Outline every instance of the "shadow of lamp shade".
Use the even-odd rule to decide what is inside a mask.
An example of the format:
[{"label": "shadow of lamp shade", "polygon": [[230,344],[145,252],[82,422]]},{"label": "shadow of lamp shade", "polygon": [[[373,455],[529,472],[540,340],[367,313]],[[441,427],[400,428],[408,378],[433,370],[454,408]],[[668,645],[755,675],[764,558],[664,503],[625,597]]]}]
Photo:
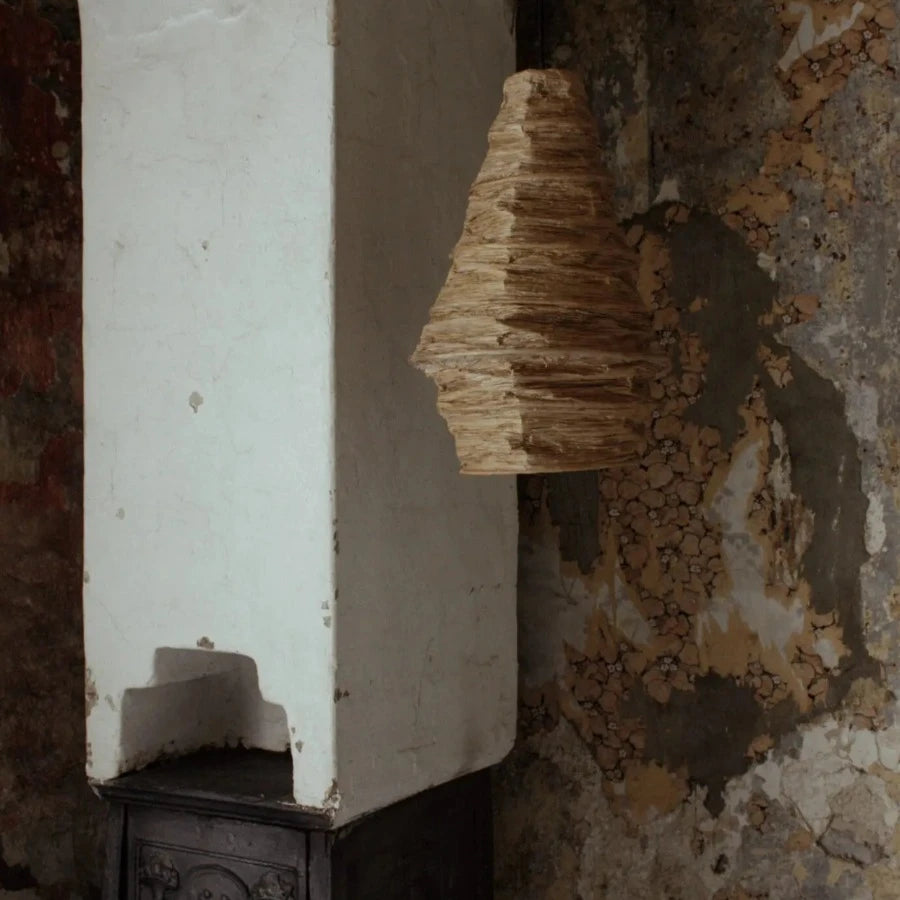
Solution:
[{"label": "shadow of lamp shade", "polygon": [[475,475],[574,471],[613,467],[635,462],[644,445],[643,435],[651,410],[648,383],[665,368],[665,360],[654,341],[651,315],[636,290],[637,260],[618,227],[611,201],[612,185],[602,166],[595,124],[579,76],[560,70],[525,70],[506,79],[500,112],[490,129],[488,153],[471,191],[462,235],[454,250],[450,271],[410,361],[438,384],[438,407],[454,437],[462,473]]}]

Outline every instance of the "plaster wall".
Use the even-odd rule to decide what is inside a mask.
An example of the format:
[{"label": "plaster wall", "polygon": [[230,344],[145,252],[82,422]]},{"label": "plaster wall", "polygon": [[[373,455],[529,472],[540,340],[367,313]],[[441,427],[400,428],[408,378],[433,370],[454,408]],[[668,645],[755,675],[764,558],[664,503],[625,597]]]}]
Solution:
[{"label": "plaster wall", "polygon": [[521,695],[519,743],[497,786],[498,897],[694,900],[893,898],[900,895],[897,695],[897,208],[897,4],[878,2],[570,2],[523,5],[523,22],[539,26],[530,61],[574,67],[583,74],[591,94],[622,220],[640,262],[639,291],[653,311],[659,342],[671,352],[673,373],[654,387],[658,408],[644,458],[633,469],[522,481],[520,567]]},{"label": "plaster wall", "polygon": [[100,781],[167,755],[223,742],[292,752],[296,802],[333,811],[340,822],[501,758],[513,743],[515,714],[515,489],[511,480],[464,484],[428,385],[406,362],[442,279],[513,52],[512,24],[502,2],[475,0],[446,11],[393,2],[352,11],[314,0],[118,2],[90,0],[82,8],[84,59],[85,636],[87,660],[88,774]]},{"label": "plaster wall", "polygon": [[[158,648],[205,648],[244,653],[256,661],[261,693],[285,706],[291,726],[305,733],[303,762],[295,767],[295,792],[299,801],[320,806],[334,776],[333,716],[333,642],[319,612],[320,597],[332,594],[331,314],[332,54],[326,2],[103,2],[82,3],[84,175],[85,521],[85,638],[89,672],[88,775],[103,780],[184,747],[150,731],[127,743],[136,749],[128,759],[121,754],[124,691],[154,684],[154,654]],[[285,749],[289,734],[268,732],[257,742],[268,749]]]},{"label": "plaster wall", "polygon": [[335,205],[336,477],[337,742],[339,790],[348,800],[340,816],[390,801],[503,759],[514,740],[516,708],[516,498],[514,478],[461,478],[451,436],[436,411],[434,386],[407,363],[449,267],[449,255],[461,229],[468,190],[486,153],[486,134],[499,106],[504,78],[515,68],[512,18],[501,0],[468,0],[451,4],[426,4],[418,0],[375,0],[338,7],[335,25],[336,194]]}]

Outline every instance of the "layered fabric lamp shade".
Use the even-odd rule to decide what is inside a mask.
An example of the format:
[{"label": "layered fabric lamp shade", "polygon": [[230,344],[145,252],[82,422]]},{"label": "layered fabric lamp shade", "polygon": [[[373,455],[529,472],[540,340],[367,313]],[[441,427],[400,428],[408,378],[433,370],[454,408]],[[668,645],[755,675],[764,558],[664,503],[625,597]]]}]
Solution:
[{"label": "layered fabric lamp shade", "polygon": [[651,411],[648,383],[666,368],[666,360],[654,340],[651,314],[636,291],[637,260],[617,225],[611,200],[612,185],[602,166],[595,123],[579,75],[559,70],[525,70],[506,79],[500,112],[490,129],[487,156],[471,190],[462,235],[454,250],[449,275],[432,309],[411,362],[438,384],[438,408],[454,437],[462,474],[544,473],[617,467],[636,461],[644,446],[644,434]]}]

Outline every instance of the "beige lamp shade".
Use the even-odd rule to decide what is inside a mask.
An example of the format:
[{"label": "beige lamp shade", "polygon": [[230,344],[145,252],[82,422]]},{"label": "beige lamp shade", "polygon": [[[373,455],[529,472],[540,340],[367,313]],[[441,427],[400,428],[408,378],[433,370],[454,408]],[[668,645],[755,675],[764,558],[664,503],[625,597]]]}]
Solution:
[{"label": "beige lamp shade", "polygon": [[644,446],[643,434],[651,412],[648,383],[666,364],[653,339],[652,318],[636,290],[637,260],[617,226],[611,202],[611,183],[601,164],[596,128],[579,76],[560,70],[527,70],[506,79],[500,112],[490,130],[488,153],[471,191],[462,235],[454,250],[449,275],[434,305],[411,362],[438,384],[438,407],[454,437],[463,474],[539,473],[607,468],[634,462]]}]

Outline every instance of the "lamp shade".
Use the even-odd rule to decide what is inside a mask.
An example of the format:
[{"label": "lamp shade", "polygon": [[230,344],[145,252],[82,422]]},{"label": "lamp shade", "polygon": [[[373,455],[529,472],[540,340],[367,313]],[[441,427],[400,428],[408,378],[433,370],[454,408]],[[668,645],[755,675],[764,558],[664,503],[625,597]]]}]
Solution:
[{"label": "lamp shade", "polygon": [[561,70],[525,70],[506,79],[500,111],[490,130],[488,154],[471,189],[462,236],[454,249],[450,270],[411,361],[438,384],[438,406],[453,435],[463,474],[537,473],[607,468],[634,462],[644,446],[643,432],[651,412],[648,383],[666,364],[654,340],[651,315],[636,290],[637,260],[617,225],[611,201],[611,183],[602,166],[595,125],[580,77]]}]

